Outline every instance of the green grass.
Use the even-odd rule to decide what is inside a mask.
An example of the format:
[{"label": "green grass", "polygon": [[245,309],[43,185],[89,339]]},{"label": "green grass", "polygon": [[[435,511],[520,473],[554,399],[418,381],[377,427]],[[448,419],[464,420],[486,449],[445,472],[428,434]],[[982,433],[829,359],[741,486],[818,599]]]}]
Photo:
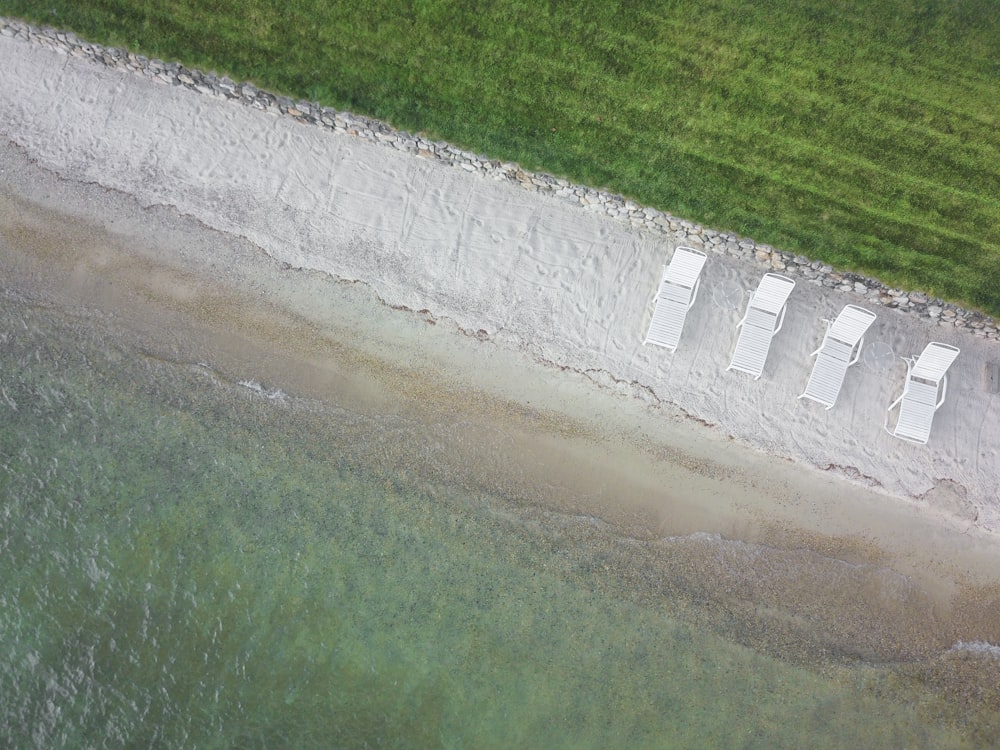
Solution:
[{"label": "green grass", "polygon": [[880,278],[888,284],[917,289],[998,315],[1000,311],[1000,4],[995,0],[763,0],[568,2],[533,0],[375,0],[361,4],[323,0],[46,0],[0,0],[0,12],[73,30],[89,39],[253,81],[266,88],[383,119],[394,126],[622,194],[680,216]]}]

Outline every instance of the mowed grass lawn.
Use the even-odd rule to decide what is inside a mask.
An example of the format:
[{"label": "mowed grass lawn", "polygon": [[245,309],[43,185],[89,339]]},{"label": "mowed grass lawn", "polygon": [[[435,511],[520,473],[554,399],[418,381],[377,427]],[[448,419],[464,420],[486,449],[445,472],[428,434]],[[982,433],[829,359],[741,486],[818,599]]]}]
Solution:
[{"label": "mowed grass lawn", "polygon": [[1000,311],[1000,3],[996,0],[679,0],[547,2],[540,0],[46,0],[0,0],[0,12],[75,31],[86,38],[250,80],[265,88],[379,118],[397,127],[619,193],[671,213],[880,278],[890,285],[921,290],[998,315]]}]

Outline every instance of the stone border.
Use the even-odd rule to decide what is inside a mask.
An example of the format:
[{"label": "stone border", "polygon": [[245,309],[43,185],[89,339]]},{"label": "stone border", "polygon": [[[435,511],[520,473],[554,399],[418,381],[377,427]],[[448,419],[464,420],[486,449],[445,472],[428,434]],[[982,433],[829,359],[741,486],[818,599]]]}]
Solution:
[{"label": "stone border", "polygon": [[0,17],[0,35],[21,39],[67,54],[204,94],[237,101],[248,106],[349,135],[384,144],[399,151],[435,159],[488,178],[517,183],[525,189],[562,198],[588,209],[629,223],[634,227],[661,233],[677,242],[751,261],[772,270],[803,278],[813,284],[862,295],[869,304],[898,309],[949,326],[968,330],[975,335],[1000,341],[1000,331],[994,318],[918,292],[890,288],[878,281],[855,273],[837,271],[825,263],[780,250],[731,233],[707,228],[650,207],[643,207],[624,197],[572,183],[552,175],[527,172],[515,163],[494,160],[461,150],[445,142],[432,142],[419,135],[396,130],[377,120],[331,109],[314,102],[300,101],[263,91],[248,82],[237,83],[214,72],[204,73],[176,63],[146,58],[123,49],[88,43],[74,34],[47,27],[36,27],[16,19]]}]

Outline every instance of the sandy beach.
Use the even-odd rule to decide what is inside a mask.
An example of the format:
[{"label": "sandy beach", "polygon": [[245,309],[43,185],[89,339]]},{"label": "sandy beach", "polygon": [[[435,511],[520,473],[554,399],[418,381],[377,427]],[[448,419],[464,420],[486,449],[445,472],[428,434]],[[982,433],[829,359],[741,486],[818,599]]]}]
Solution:
[{"label": "sandy beach", "polygon": [[[825,323],[857,296],[799,282],[761,379],[726,371],[746,295],[768,268],[712,254],[677,353],[642,345],[662,267],[674,249],[669,241],[559,201],[392,149],[129,75],[0,36],[0,264],[6,285],[41,304],[101,311],[155,356],[210,365],[221,373],[313,398],[348,398],[362,409],[426,418],[433,456],[544,508],[602,519],[642,543],[685,538],[669,550],[747,604],[829,608],[829,636],[881,658],[941,652],[961,642],[1000,643],[997,584],[1000,520],[1000,397],[984,388],[984,370],[1000,356],[994,342],[884,308],[869,335],[900,355],[916,355],[931,340],[961,347],[928,446],[908,445],[883,431],[886,408],[901,390],[905,368],[899,357],[884,371],[852,367],[835,409],[800,400]],[[835,602],[803,572],[804,557],[816,556],[812,570],[846,562],[857,577]],[[759,557],[725,561],[699,547],[701,538],[719,538],[771,548],[763,579]]]}]

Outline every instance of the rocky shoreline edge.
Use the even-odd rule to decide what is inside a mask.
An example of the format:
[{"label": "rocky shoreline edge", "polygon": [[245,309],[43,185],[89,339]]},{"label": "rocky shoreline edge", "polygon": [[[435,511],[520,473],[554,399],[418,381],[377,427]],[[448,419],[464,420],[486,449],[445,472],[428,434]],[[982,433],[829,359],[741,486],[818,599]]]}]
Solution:
[{"label": "rocky shoreline edge", "polygon": [[838,271],[828,264],[772,247],[732,233],[711,229],[594,188],[577,185],[548,174],[527,172],[515,163],[495,160],[396,129],[378,120],[267,92],[248,82],[237,82],[213,72],[204,73],[173,62],[151,59],[120,48],[107,47],[82,40],[73,33],[49,27],[38,27],[16,19],[0,17],[0,35],[19,39],[174,86],[182,86],[202,94],[228,99],[304,123],[376,142],[399,151],[441,161],[484,177],[516,183],[525,189],[558,197],[590,210],[669,237],[672,241],[745,260],[774,271],[798,277],[810,283],[859,296],[865,303],[903,311],[946,326],[966,330],[979,337],[1000,341],[1000,329],[996,320],[977,311],[971,311],[921,292],[890,288],[879,281],[856,273]]}]

